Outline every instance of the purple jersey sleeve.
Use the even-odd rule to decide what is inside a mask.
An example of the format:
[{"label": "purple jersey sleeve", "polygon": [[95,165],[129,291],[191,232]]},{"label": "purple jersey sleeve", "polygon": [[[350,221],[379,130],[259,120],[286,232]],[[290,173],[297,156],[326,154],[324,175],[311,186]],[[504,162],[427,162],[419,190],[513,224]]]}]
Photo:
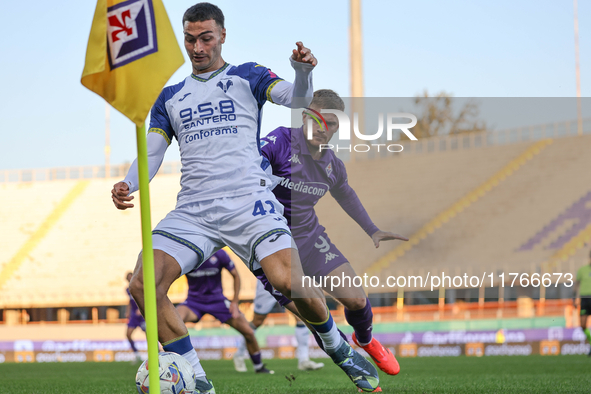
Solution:
[{"label": "purple jersey sleeve", "polygon": [[348,183],[348,179],[345,166],[341,160],[335,160],[335,165],[338,176],[337,184],[330,190],[331,194],[347,214],[358,223],[361,228],[371,237],[379,229],[372,221],[352,187]]},{"label": "purple jersey sleeve", "polygon": [[231,271],[235,269],[235,265],[234,264],[230,257],[225,251],[221,250],[218,256],[220,259],[220,264],[221,266],[229,271]]},{"label": "purple jersey sleeve", "polygon": [[282,127],[280,127],[270,132],[267,136],[261,138],[261,150],[263,154],[269,161],[274,171],[273,172],[275,175],[280,166],[289,166],[288,160],[290,156],[291,146],[291,138],[289,129]]}]

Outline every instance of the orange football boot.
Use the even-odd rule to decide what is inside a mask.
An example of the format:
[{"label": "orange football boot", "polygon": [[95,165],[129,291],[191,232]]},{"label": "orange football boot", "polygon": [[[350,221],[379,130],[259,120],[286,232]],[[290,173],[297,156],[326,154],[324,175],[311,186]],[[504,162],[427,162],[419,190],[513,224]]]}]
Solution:
[{"label": "orange football boot", "polygon": [[395,357],[390,350],[385,348],[378,340],[372,337],[372,339],[370,343],[364,346],[360,346],[357,340],[355,333],[353,333],[352,337],[353,341],[357,346],[362,348],[371,356],[374,361],[376,365],[380,369],[384,372],[390,375],[397,375],[400,371],[400,367]]},{"label": "orange football boot", "polygon": [[[381,387],[378,386],[375,390],[371,391],[371,393],[381,393],[382,391]],[[363,393],[365,392],[363,390],[358,388],[358,392]]]}]

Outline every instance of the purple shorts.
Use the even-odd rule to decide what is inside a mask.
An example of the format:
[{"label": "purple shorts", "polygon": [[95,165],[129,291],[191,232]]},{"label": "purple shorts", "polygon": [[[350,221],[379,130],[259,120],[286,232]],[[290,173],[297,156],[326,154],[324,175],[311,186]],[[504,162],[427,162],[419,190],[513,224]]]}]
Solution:
[{"label": "purple shorts", "polygon": [[145,321],[142,315],[137,315],[134,313],[132,313],[128,320],[127,325],[127,326],[131,328],[135,328],[140,327],[144,332],[146,329]]},{"label": "purple shorts", "polygon": [[199,300],[199,301],[189,298],[181,304],[186,306],[197,315],[197,322],[206,314],[210,314],[222,323],[224,323],[232,317],[229,308],[231,302],[224,297],[218,299],[203,301],[205,300]]},{"label": "purple shorts", "polygon": [[322,231],[314,240],[314,245],[308,238],[307,242],[303,243],[296,238],[295,241],[298,247],[303,270],[305,275],[312,277],[327,276],[334,270],[340,266],[349,262],[346,258],[330,240],[326,232]]},{"label": "purple shorts", "polygon": [[279,304],[283,307],[288,304],[292,301],[286,297],[281,293],[273,288],[273,287],[269,282],[265,274],[262,269],[258,269],[252,272],[257,278],[264,286],[265,290],[271,294],[275,298]]}]

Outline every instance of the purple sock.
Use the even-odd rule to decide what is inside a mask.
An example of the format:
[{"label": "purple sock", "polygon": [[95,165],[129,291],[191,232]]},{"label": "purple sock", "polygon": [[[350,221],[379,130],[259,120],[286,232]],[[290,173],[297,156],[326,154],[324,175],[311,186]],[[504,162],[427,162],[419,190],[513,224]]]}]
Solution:
[{"label": "purple sock", "polygon": [[[316,331],[311,331],[318,345],[322,350],[326,352],[326,351],[324,348],[322,341],[320,337],[317,333]],[[348,340],[346,336],[341,330],[337,328],[338,331],[343,340],[348,343]]]},{"label": "purple sock", "polygon": [[357,340],[361,343],[368,344],[372,339],[372,328],[373,314],[370,303],[369,299],[367,299],[365,307],[359,310],[352,311],[345,308],[345,316],[347,321],[354,329]]},{"label": "purple sock", "polygon": [[133,340],[128,339],[129,342],[131,347],[134,352],[137,352],[137,350],[135,346],[135,344]]},{"label": "purple sock", "polygon": [[250,354],[250,357],[255,368],[261,365],[262,364],[261,355],[260,351],[254,354]]}]

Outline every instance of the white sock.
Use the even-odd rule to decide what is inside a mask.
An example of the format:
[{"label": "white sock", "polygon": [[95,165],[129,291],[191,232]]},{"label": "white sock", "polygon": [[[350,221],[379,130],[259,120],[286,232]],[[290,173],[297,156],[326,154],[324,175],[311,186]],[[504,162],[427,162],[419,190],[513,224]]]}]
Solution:
[{"label": "white sock", "polygon": [[302,326],[296,325],[295,331],[295,335],[297,343],[297,349],[296,353],[297,357],[300,362],[304,361],[309,360],[309,339],[310,333],[308,329],[305,325]]},{"label": "white sock", "polygon": [[239,342],[238,347],[236,353],[237,356],[244,358],[248,357],[248,353],[245,340],[244,337],[241,336],[238,340]]},{"label": "white sock", "polygon": [[336,324],[333,324],[330,330],[325,333],[317,332],[321,339],[324,345],[325,349],[329,354],[332,353],[340,347],[343,341],[343,340],[338,331]]},{"label": "white sock", "polygon": [[181,355],[185,358],[190,362],[193,367],[195,374],[196,379],[198,379],[207,382],[206,375],[206,374],[203,368],[200,363],[200,361],[196,352],[195,349],[191,349],[193,350]]}]

